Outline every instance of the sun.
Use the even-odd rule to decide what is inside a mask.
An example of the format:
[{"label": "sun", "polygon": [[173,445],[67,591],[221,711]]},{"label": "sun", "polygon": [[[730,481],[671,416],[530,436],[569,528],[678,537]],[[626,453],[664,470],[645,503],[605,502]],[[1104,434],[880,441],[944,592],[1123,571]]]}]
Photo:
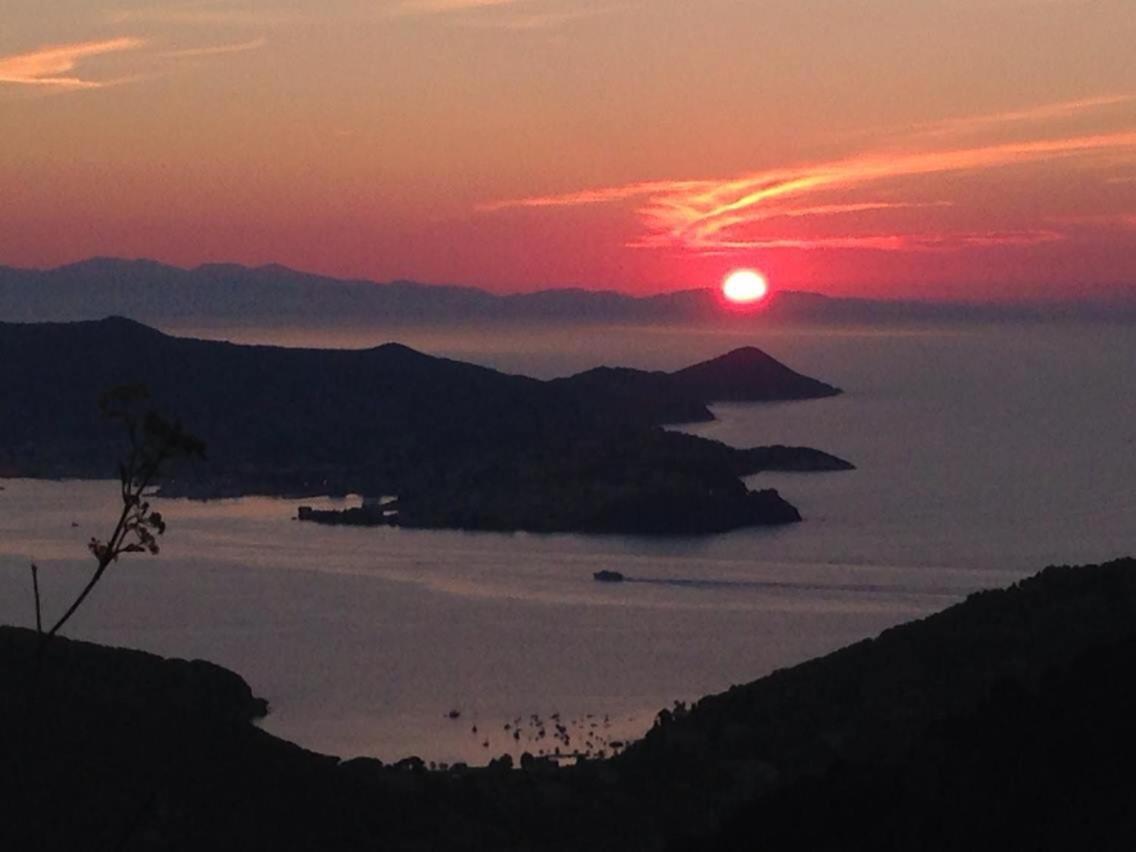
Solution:
[{"label": "sun", "polygon": [[738,269],[727,275],[722,284],[722,293],[727,300],[736,304],[754,304],[765,298],[769,290],[766,278],[756,270],[750,269]]}]

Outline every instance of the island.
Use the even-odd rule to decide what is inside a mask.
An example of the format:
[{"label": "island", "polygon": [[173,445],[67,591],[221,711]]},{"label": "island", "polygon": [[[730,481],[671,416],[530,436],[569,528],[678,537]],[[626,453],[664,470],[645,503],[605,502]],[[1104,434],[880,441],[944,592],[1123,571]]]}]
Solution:
[{"label": "island", "polygon": [[769,471],[823,472],[852,469],[852,464],[816,449],[778,446],[739,449],[665,427],[713,419],[712,402],[822,399],[840,393],[838,388],[795,372],[753,346],[671,373],[602,367],[563,379],[543,381],[424,354],[395,343],[358,351],[249,346],[174,337],[124,318],[91,322],[0,325],[0,394],[17,403],[0,409],[0,474],[9,476],[111,478],[126,448],[121,429],[100,418],[95,404],[101,390],[136,383],[151,389],[153,407],[207,442],[207,461],[175,470],[161,482],[161,494],[205,499],[252,494],[297,497],[350,494],[398,496],[381,507],[371,502],[335,513],[305,507],[298,518],[321,523],[512,531],[682,535],[716,533],[744,527],[796,523],[801,513],[774,489],[751,489],[742,478]]}]

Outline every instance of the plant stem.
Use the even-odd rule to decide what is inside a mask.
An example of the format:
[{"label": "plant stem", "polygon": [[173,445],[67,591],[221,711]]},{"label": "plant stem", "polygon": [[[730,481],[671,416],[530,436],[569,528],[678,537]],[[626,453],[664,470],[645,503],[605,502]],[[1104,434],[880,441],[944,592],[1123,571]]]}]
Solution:
[{"label": "plant stem", "polygon": [[48,632],[42,635],[41,648],[60,630],[84,601],[110,565],[119,555],[126,535],[131,512],[140,500],[168,453],[168,447],[164,444],[159,450],[151,463],[142,467],[136,478],[132,470],[135,456],[131,456],[130,473],[122,490],[123,496],[123,508],[111,538],[107,542],[94,574],[72,604]]},{"label": "plant stem", "polygon": [[124,534],[127,519],[131,507],[128,501],[124,501],[124,505],[113,534],[107,544],[104,554],[98,561],[98,566],[91,578],[75,600],[49,631],[43,635],[45,641],[51,638],[61,629],[87,597],[98,582],[114,557],[116,545]]},{"label": "plant stem", "polygon": [[38,582],[38,568],[36,564],[32,562],[31,567],[35,605],[36,629],[38,634],[42,635],[43,631],[42,628],[41,603]]}]

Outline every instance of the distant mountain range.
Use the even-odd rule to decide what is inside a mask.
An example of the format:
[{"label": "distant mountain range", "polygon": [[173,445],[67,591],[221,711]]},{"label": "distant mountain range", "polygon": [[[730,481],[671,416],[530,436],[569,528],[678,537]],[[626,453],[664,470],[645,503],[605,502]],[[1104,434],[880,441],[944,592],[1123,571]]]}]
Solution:
[{"label": "distant mountain range", "polygon": [[1136,301],[1126,305],[1000,306],[832,298],[811,292],[776,291],[758,311],[725,312],[715,289],[696,289],[642,297],[601,290],[559,289],[500,296],[474,287],[431,285],[407,281],[383,283],[325,277],[273,265],[252,268],[234,264],[209,264],[188,270],[151,261],[97,258],[47,270],[0,267],[0,321],[30,322],[92,320],[115,315],[172,328],[214,324],[299,325],[309,326],[447,324],[477,321],[572,323],[674,323],[730,320],[755,324],[766,320],[829,323],[939,322],[1000,319],[1043,319],[1061,316],[1090,319],[1136,319]]},{"label": "distant mountain range", "polygon": [[547,382],[424,354],[394,343],[367,350],[323,350],[254,346],[172,337],[131,320],[112,318],[94,322],[0,324],[0,476],[107,478],[124,452],[122,429],[100,417],[95,402],[102,390],[137,383],[151,388],[155,410],[178,420],[208,444],[208,461],[163,488],[202,497],[248,493],[306,495],[354,492],[372,496],[398,495],[399,522],[407,526],[660,533],[712,532],[746,525],[799,521],[797,511],[772,491],[750,492],[739,477],[765,470],[842,470],[851,465],[814,449],[781,447],[742,449],[660,428],[661,424],[713,419],[708,402],[807,399],[836,395],[839,389],[795,372],[752,346],[673,374],[607,367]]}]

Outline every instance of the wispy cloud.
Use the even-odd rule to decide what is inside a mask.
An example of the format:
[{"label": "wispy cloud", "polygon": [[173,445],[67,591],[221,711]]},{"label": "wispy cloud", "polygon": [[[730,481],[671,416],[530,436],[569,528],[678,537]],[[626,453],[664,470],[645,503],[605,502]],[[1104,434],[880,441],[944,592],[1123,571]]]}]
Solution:
[{"label": "wispy cloud", "polygon": [[[863,248],[887,251],[928,251],[989,245],[1032,245],[1061,239],[1060,232],[1049,229],[971,233],[832,233],[833,217],[857,216],[906,207],[941,207],[949,202],[896,201],[870,195],[885,183],[893,197],[896,182],[924,176],[981,172],[1028,164],[1109,153],[1136,164],[1136,130],[1078,135],[951,148],[917,130],[905,139],[903,150],[869,151],[842,159],[749,173],[731,178],[641,182],[491,202],[479,208],[484,212],[529,208],[567,207],[633,202],[642,229],[627,245],[638,248],[673,248],[711,253],[773,248]],[[1135,98],[1116,95],[940,123],[936,127],[968,130],[1073,113],[1118,104]],[[801,237],[778,226],[777,220],[814,220],[822,233]]]},{"label": "wispy cloud", "polygon": [[493,29],[520,32],[527,31],[537,31],[557,29],[574,23],[612,14],[628,7],[616,5],[611,6],[555,11],[532,12],[512,11],[489,18],[481,18],[462,21],[463,26],[487,29]]},{"label": "wispy cloud", "polygon": [[1136,94],[1113,94],[1039,105],[1025,108],[942,120],[919,125],[913,128],[914,134],[923,133],[929,135],[959,135],[1007,125],[1057,120],[1072,117],[1082,113],[1097,111],[1103,108],[1136,102]]},{"label": "wispy cloud", "polygon": [[[925,233],[856,235],[840,235],[809,238],[776,238],[739,241],[721,241],[706,249],[705,253],[720,254],[763,249],[791,249],[806,250],[829,249],[851,249],[881,251],[931,252],[964,248],[1006,246],[1032,246],[1060,241],[1066,238],[1061,231],[1050,229],[1025,229],[1008,231],[949,231]],[[644,245],[634,247],[654,247]]]},{"label": "wispy cloud", "polygon": [[133,51],[139,55],[134,63],[158,60],[176,60],[241,53],[259,49],[267,45],[267,39],[262,37],[241,42],[158,51],[150,40],[132,37],[119,37],[110,39],[40,47],[32,51],[0,58],[0,85],[6,84],[31,87],[44,91],[64,91],[91,90],[143,79],[156,73],[152,68],[147,72],[109,79],[98,79],[89,75],[77,73],[81,64],[95,57]]},{"label": "wispy cloud", "polygon": [[238,43],[179,49],[162,52],[161,57],[174,59],[221,55],[247,52],[265,47],[269,41],[265,38],[261,37],[255,39]]},{"label": "wispy cloud", "polygon": [[674,181],[661,180],[633,183],[609,187],[589,189],[554,195],[525,197],[516,199],[494,201],[481,205],[478,209],[484,212],[495,212],[511,208],[526,207],[554,207],[577,206],[608,203],[636,198],[657,193],[669,193],[706,187],[712,183],[704,180]]},{"label": "wispy cloud", "polygon": [[303,20],[303,16],[296,11],[277,8],[254,8],[237,6],[216,0],[175,4],[170,3],[144,8],[116,8],[105,12],[105,19],[112,24],[153,23],[192,26],[219,26],[248,27],[263,29],[274,25],[291,23]]},{"label": "wispy cloud", "polygon": [[395,15],[412,15],[435,14],[467,10],[510,6],[526,0],[403,0],[392,8],[391,12]]},{"label": "wispy cloud", "polygon": [[1074,226],[1091,228],[1096,230],[1109,229],[1136,230],[1136,213],[1105,213],[1099,214],[1060,216],[1050,217],[1054,224],[1065,226]]},{"label": "wispy cloud", "polygon": [[447,24],[467,29],[504,31],[517,33],[556,30],[575,23],[619,12],[628,8],[628,4],[610,3],[602,5],[571,5],[559,4],[559,8],[548,8],[558,5],[538,0],[401,0],[387,9],[386,15],[393,18],[422,17],[443,18]]},{"label": "wispy cloud", "polygon": [[92,89],[99,88],[119,82],[114,80],[96,80],[74,74],[80,63],[88,58],[138,49],[146,43],[141,39],[129,37],[42,47],[29,52],[0,58],[0,83],[45,87],[63,90]]}]

